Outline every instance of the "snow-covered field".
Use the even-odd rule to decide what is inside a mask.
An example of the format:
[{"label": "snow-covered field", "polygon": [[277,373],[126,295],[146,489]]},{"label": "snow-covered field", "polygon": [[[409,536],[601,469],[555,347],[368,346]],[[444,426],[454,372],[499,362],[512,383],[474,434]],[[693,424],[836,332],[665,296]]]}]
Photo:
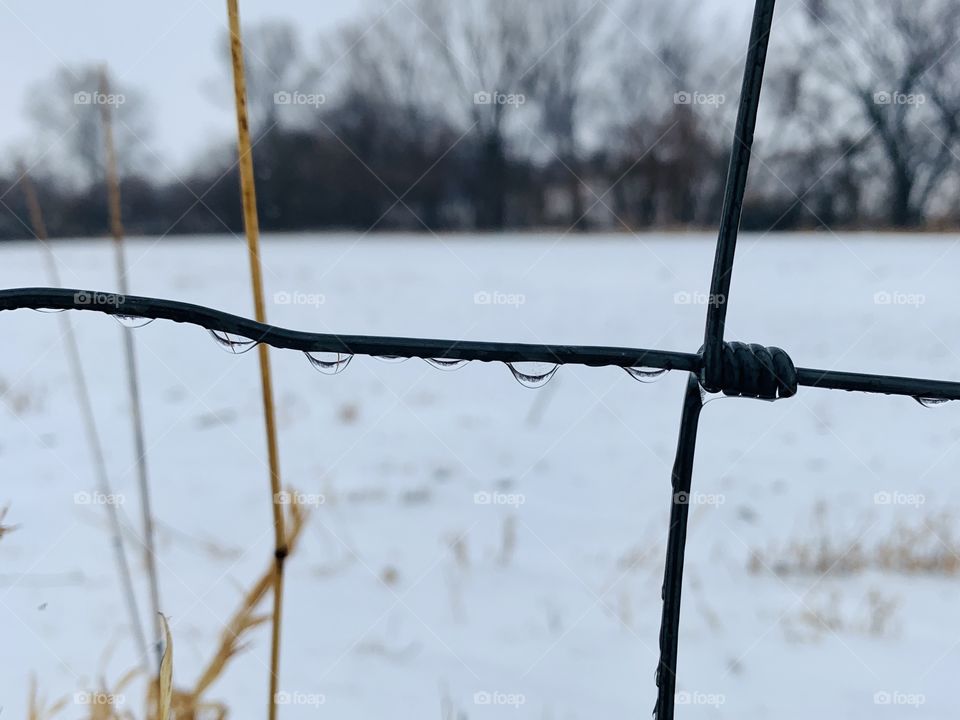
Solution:
[{"label": "snow-covered field", "polygon": [[[282,718],[532,718],[558,720],[647,717],[654,705],[662,565],[670,499],[669,476],[685,379],[679,372],[643,385],[620,370],[565,367],[542,389],[523,388],[503,366],[476,364],[445,373],[416,360],[398,364],[358,357],[337,377],[322,376],[298,353],[273,351],[284,480],[317,501],[299,550],[289,561],[281,684],[290,699]],[[954,558],[953,514],[960,506],[960,404],[929,409],[909,400],[803,389],[796,398],[774,404],[724,399],[709,403],[701,420],[686,571],[678,689],[680,718],[957,717],[960,652],[960,576],[934,570],[900,571],[902,551]],[[271,323],[316,331],[695,349],[700,346],[713,236],[568,237],[510,237],[266,236],[263,254]],[[0,505],[17,529],[0,539],[0,704],[4,718],[24,718],[31,674],[49,699],[113,683],[137,661],[110,551],[104,508],[75,500],[96,487],[59,334],[59,316],[21,311],[0,314],[2,405],[0,416]],[[198,328],[158,322],[136,331],[159,535],[163,608],[172,621],[177,684],[191,686],[243,591],[271,560],[272,541],[256,354],[230,356]],[[960,379],[956,237],[758,236],[742,238],[729,309],[728,338],[781,346],[802,366]],[[128,247],[132,292],[196,302],[251,316],[246,249],[239,238],[132,240]],[[140,525],[118,324],[100,314],[73,313],[120,507],[133,529]],[[266,703],[269,638],[263,627],[207,697],[227,702],[234,718],[262,718]],[[56,243],[65,285],[115,290],[109,243]],[[26,243],[0,246],[0,287],[47,285],[38,247]],[[801,558],[809,572],[772,572]],[[899,524],[923,536],[914,542],[893,534]],[[138,562],[139,597],[146,616],[146,582]],[[139,688],[125,702],[140,715]],[[62,717],[79,718],[85,710],[70,704]]]}]

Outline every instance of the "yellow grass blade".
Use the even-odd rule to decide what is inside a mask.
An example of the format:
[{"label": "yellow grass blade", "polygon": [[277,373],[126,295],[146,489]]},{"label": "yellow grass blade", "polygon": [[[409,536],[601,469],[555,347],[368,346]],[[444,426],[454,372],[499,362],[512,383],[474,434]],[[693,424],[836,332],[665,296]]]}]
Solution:
[{"label": "yellow grass blade", "polygon": [[158,716],[159,720],[169,720],[173,689],[173,641],[166,618],[161,613],[160,617],[165,640],[165,648],[160,665],[159,682],[159,711]]}]

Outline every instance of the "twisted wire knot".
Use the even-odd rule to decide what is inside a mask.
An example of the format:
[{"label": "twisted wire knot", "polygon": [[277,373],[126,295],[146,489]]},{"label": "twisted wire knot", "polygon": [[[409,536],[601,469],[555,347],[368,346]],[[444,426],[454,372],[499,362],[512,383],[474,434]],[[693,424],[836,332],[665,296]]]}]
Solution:
[{"label": "twisted wire knot", "polygon": [[761,345],[738,342],[723,343],[722,360],[719,388],[708,388],[704,381],[705,373],[701,370],[700,383],[712,391],[722,391],[725,395],[773,400],[790,397],[796,394],[798,383],[796,368],[788,354],[778,347],[765,347]]}]

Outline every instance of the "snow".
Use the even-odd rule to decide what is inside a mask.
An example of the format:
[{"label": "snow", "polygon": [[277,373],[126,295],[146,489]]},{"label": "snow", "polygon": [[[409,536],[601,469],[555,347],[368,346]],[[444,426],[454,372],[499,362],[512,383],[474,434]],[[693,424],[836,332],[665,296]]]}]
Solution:
[{"label": "snow", "polygon": [[[685,377],[677,372],[643,385],[617,369],[563,367],[544,389],[524,389],[503,366],[474,363],[446,373],[415,360],[397,364],[359,357],[335,378],[319,374],[298,352],[272,351],[285,481],[317,500],[298,552],[289,560],[281,672],[285,718],[441,717],[445,707],[470,718],[646,717],[654,705],[662,567],[670,499],[669,479]],[[840,548],[886,540],[897,522],[916,528],[958,508],[959,404],[926,409],[910,400],[803,389],[796,398],[774,404],[720,398],[704,408],[698,444],[681,628],[678,718],[808,718],[829,708],[833,717],[954,718],[960,641],[957,577],[884,571],[777,576],[765,568],[750,572],[751,551],[774,553],[793,541],[818,546],[825,532]],[[543,236],[266,236],[262,255],[271,323],[314,331],[651,347],[695,351],[700,344],[714,239],[711,235]],[[0,506],[11,506],[5,522],[20,526],[0,540],[0,703],[5,717],[25,717],[30,675],[49,699],[113,683],[137,661],[113,564],[103,508],[74,501],[96,488],[55,316],[22,311],[0,315],[5,347],[0,372],[6,391],[0,416]],[[272,535],[256,354],[230,356],[201,329],[159,321],[136,331],[160,549],[162,608],[172,621],[177,684],[192,685],[241,594],[272,558]],[[728,338],[782,346],[800,366],[960,379],[960,342],[955,323],[957,237],[828,235],[743,236],[729,305]],[[252,315],[245,244],[233,237],[130,240],[131,291]],[[94,313],[73,313],[120,509],[133,529],[139,517],[118,323]],[[269,635],[263,627],[207,696],[228,703],[235,718],[261,717],[266,706]],[[65,285],[114,290],[108,242],[55,243]],[[0,287],[47,285],[36,245],[15,243],[1,247]],[[870,592],[897,606],[880,632],[871,632]],[[812,611],[840,618],[832,628],[803,620]],[[140,602],[146,618],[146,580],[136,564]],[[140,716],[139,687],[125,700]],[[62,716],[80,717],[84,709],[69,705]]]}]

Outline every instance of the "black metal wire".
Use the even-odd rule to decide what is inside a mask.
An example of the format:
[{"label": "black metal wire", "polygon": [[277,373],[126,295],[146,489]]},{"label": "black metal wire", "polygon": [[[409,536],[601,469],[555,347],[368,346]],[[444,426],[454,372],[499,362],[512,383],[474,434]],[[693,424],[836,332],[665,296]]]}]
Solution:
[{"label": "black metal wire", "polygon": [[[284,329],[195,304],[138,296],[120,296],[101,291],[51,288],[0,289],[0,311],[38,309],[94,311],[116,316],[163,319],[235,335],[283,349],[386,357],[410,357],[492,362],[544,362],[565,365],[636,367],[700,373],[704,366],[702,354],[638,348],[537,344],[328,334]],[[942,400],[960,400],[960,382],[803,368],[796,367],[797,383],[802,386]]]},{"label": "black metal wire", "polygon": [[723,361],[722,350],[725,323],[734,259],[762,86],[763,74],[776,0],[757,0],[751,30],[728,174],[710,291],[711,297],[722,299],[708,305],[705,332],[704,347],[705,366],[703,381],[709,391],[720,391]]},{"label": "black metal wire", "polygon": [[683,568],[692,474],[698,425],[702,402],[699,384],[695,376],[691,375],[688,380],[683,403],[677,452],[672,472],[670,522],[662,591],[663,602],[660,635],[660,657],[656,675],[658,693],[654,716],[658,720],[668,720],[674,717],[679,624]]},{"label": "black metal wire", "polygon": [[[725,320],[737,239],[753,141],[775,0],[756,0],[728,174],[710,291],[712,297],[721,299],[707,307],[703,353],[704,365],[699,379],[690,375],[684,400],[679,436],[672,477],[673,499],[664,570],[663,603],[660,637],[660,656],[657,674],[658,695],[654,713],[655,720],[674,720],[678,642],[688,506],[677,502],[677,492],[690,493],[699,415],[702,406],[699,383],[712,392],[724,390],[737,394],[744,389],[759,395],[762,384],[775,389],[783,380],[768,362],[764,369],[751,360],[751,369],[760,376],[746,384],[741,381],[742,369],[736,359],[738,352],[734,345],[724,343]],[[792,384],[800,382],[800,375],[789,360]],[[821,383],[829,380],[820,375]]]},{"label": "black metal wire", "polygon": [[202,306],[175,301],[135,296],[121,296],[99,291],[46,288],[0,289],[0,311],[24,308],[82,310],[95,311],[117,316],[163,319],[196,325],[211,330],[228,333],[283,349],[356,355],[471,360],[487,362],[522,362],[527,361],[594,366],[615,366],[627,368],[648,368],[697,372],[701,365],[699,355],[679,352],[610,347],[504,343],[460,340],[424,339],[314,333],[284,329]]}]

